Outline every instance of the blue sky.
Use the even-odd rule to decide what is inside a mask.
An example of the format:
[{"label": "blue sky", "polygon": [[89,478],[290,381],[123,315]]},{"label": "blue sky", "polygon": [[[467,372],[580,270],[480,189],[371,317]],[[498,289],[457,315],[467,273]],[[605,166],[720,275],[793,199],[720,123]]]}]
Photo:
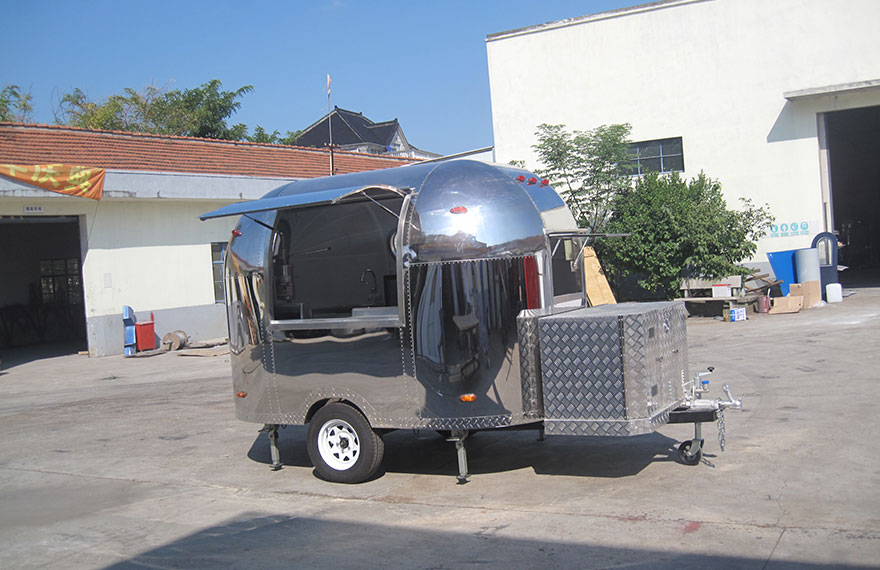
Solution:
[{"label": "blue sky", "polygon": [[0,87],[13,83],[32,93],[36,122],[54,123],[52,110],[60,95],[78,87],[98,101],[129,86],[138,90],[151,84],[170,89],[195,87],[217,77],[229,91],[247,84],[255,86],[231,121],[283,132],[304,128],[326,113],[326,74],[332,75],[332,103],[379,121],[398,118],[410,143],[424,149],[447,154],[493,144],[485,37],[492,33],[644,3],[640,0],[447,1],[319,0],[308,2],[255,0],[221,1],[136,2],[123,0],[90,2],[6,1],[0,38]]}]

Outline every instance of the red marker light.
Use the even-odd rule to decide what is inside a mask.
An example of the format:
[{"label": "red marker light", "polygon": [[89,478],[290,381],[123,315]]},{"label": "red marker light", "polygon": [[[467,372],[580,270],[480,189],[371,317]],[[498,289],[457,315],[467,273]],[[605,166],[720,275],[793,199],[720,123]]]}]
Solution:
[{"label": "red marker light", "polygon": [[526,178],[524,175],[520,175],[516,177],[516,180],[520,182],[523,182],[527,179]]},{"label": "red marker light", "polygon": [[240,398],[243,398],[247,396],[247,392],[241,391],[237,393],[236,396]]},{"label": "red marker light", "polygon": [[232,235],[236,237],[238,237],[242,236],[242,232],[240,230],[236,229],[235,229],[233,230],[232,231]]},{"label": "red marker light", "polygon": [[528,183],[529,185],[533,185],[537,183],[537,178],[533,177],[531,178],[529,178]]},{"label": "red marker light", "polygon": [[540,186],[548,186],[549,184],[549,180],[547,179],[542,179],[540,182]]},{"label": "red marker light", "polygon": [[463,206],[458,206],[450,209],[450,213],[455,214],[463,214],[468,212],[467,208]]}]

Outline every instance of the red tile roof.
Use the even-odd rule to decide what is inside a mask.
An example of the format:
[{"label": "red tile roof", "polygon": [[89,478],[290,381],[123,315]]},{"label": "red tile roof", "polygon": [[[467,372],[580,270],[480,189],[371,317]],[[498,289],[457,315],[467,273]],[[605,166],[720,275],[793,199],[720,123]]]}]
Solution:
[{"label": "red tile roof", "polygon": [[[279,145],[112,131],[90,130],[64,126],[9,123],[0,122],[0,163],[17,164],[44,164],[57,163],[88,166],[109,169],[201,173],[294,178],[307,178],[323,176],[329,174],[329,154],[327,150]],[[336,151],[334,155],[335,174],[339,174],[393,167],[413,162],[412,160]]]}]

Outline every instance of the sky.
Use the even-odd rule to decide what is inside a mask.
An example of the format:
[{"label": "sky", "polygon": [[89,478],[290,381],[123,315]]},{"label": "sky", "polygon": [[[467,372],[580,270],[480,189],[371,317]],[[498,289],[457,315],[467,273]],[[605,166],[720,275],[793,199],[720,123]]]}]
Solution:
[{"label": "sky", "polygon": [[304,129],[327,113],[326,75],[332,75],[331,105],[362,113],[375,122],[398,119],[410,144],[435,153],[449,154],[492,145],[493,139],[485,37],[490,34],[645,3],[641,0],[444,1],[336,0],[291,1],[241,0],[236,2],[191,0],[139,2],[128,0],[80,2],[3,0],[3,32],[0,36],[0,88],[13,83],[33,96],[34,123],[55,123],[53,110],[62,95],[78,87],[96,102],[129,87],[139,91],[151,84],[167,90],[192,88],[220,78],[226,91],[253,84],[254,91],[241,98],[241,108],[227,123],[245,123],[252,131],[258,124],[270,132]]}]

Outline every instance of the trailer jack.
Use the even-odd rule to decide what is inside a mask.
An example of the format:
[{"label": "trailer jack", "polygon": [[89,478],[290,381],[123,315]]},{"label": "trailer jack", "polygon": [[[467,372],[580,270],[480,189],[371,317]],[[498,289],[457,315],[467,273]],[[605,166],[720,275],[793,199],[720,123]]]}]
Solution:
[{"label": "trailer jack", "polygon": [[265,424],[259,431],[260,433],[264,432],[268,433],[271,458],[272,461],[271,468],[274,471],[280,470],[283,467],[280,459],[280,450],[278,444],[278,432],[279,424]]},{"label": "trailer jack", "polygon": [[450,436],[447,440],[455,443],[458,461],[459,473],[457,477],[458,485],[467,484],[469,475],[467,461],[467,455],[465,446],[465,442],[470,432],[467,430],[452,430]]}]

